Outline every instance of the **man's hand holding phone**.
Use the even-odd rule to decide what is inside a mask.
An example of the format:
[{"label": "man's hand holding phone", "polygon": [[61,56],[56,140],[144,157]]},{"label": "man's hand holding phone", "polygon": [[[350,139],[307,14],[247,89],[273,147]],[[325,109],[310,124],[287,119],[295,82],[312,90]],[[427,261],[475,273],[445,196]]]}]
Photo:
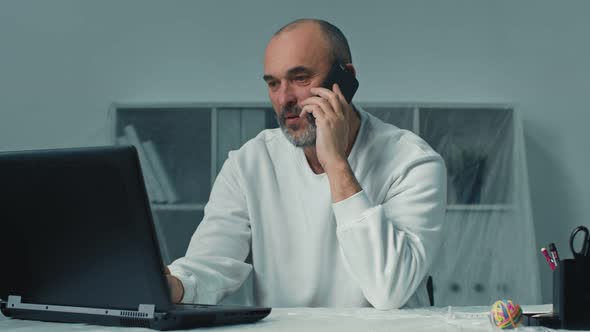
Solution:
[{"label": "man's hand holding phone", "polygon": [[313,115],[317,129],[316,132],[316,151],[318,159],[325,172],[329,173],[330,169],[336,167],[347,160],[346,151],[348,143],[350,116],[354,116],[352,105],[348,103],[342,93],[338,84],[333,84],[333,91],[325,88],[311,88],[311,92],[314,96],[308,98],[302,102],[302,110],[300,117],[304,118],[309,113]]},{"label": "man's hand holding phone", "polygon": [[303,107],[300,116],[305,117],[309,114],[313,115],[317,129],[316,134],[316,152],[320,163],[324,171],[328,173],[330,168],[338,165],[347,160],[347,149],[349,141],[349,125],[354,114],[351,101],[359,85],[358,81],[352,71],[342,64],[334,62],[322,84],[322,88],[313,88],[309,91],[315,95],[302,102]]}]

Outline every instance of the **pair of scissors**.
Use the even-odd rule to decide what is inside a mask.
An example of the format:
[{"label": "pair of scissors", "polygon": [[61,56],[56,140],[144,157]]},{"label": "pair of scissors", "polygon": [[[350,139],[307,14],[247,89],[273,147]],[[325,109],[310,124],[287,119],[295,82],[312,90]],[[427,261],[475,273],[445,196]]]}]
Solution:
[{"label": "pair of scissors", "polygon": [[[571,234],[569,244],[570,244],[570,248],[575,259],[580,258],[587,258],[590,254],[590,233],[588,229],[584,226],[577,226]],[[582,247],[579,251],[575,250],[574,245],[574,241],[578,233],[583,233],[583,240]]]}]

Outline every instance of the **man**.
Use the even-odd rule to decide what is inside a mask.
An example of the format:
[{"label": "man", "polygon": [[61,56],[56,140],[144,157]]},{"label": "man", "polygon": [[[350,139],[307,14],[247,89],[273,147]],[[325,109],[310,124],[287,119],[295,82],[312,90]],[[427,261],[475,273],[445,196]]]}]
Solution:
[{"label": "man", "polygon": [[[263,131],[237,151],[231,152],[215,182],[202,222],[193,236],[185,257],[172,263],[167,277],[172,290],[173,301],[189,303],[216,303],[239,288],[252,272],[255,304],[265,306],[303,307],[330,306],[350,307],[371,306],[381,309],[429,305],[424,282],[434,256],[440,245],[446,198],[446,172],[442,159],[418,136],[385,123],[347,103],[336,83],[331,89],[320,88],[333,62],[340,62],[355,74],[347,41],[338,28],[325,21],[305,19],[290,23],[275,34],[266,48],[264,58],[264,78],[281,129]],[[251,250],[252,265],[244,262]]]}]

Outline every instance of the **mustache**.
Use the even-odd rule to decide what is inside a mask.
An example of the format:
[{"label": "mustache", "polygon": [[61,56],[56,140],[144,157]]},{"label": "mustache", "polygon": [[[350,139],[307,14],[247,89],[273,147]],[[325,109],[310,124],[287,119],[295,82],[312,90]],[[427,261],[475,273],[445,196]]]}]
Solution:
[{"label": "mustache", "polygon": [[292,116],[299,116],[302,111],[302,108],[297,105],[293,105],[289,106],[284,106],[281,112],[281,116],[287,118],[285,117]]},{"label": "mustache", "polygon": [[[301,106],[295,105],[289,105],[291,106],[287,106],[283,107],[281,111],[279,116],[279,120],[280,124],[285,124],[286,122],[287,117],[298,116],[301,114],[302,110]],[[306,113],[306,117],[308,121],[311,125],[315,126],[315,117],[310,113]]]}]

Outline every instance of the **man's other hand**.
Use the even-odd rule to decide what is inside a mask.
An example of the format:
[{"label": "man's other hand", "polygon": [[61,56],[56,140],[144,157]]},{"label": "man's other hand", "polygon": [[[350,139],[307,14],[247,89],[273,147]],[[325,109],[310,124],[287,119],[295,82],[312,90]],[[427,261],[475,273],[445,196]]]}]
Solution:
[{"label": "man's other hand", "polygon": [[163,266],[165,267],[165,274],[167,281],[169,287],[171,291],[171,301],[174,303],[180,303],[184,294],[184,288],[180,280],[171,274],[170,270],[167,266]]}]

